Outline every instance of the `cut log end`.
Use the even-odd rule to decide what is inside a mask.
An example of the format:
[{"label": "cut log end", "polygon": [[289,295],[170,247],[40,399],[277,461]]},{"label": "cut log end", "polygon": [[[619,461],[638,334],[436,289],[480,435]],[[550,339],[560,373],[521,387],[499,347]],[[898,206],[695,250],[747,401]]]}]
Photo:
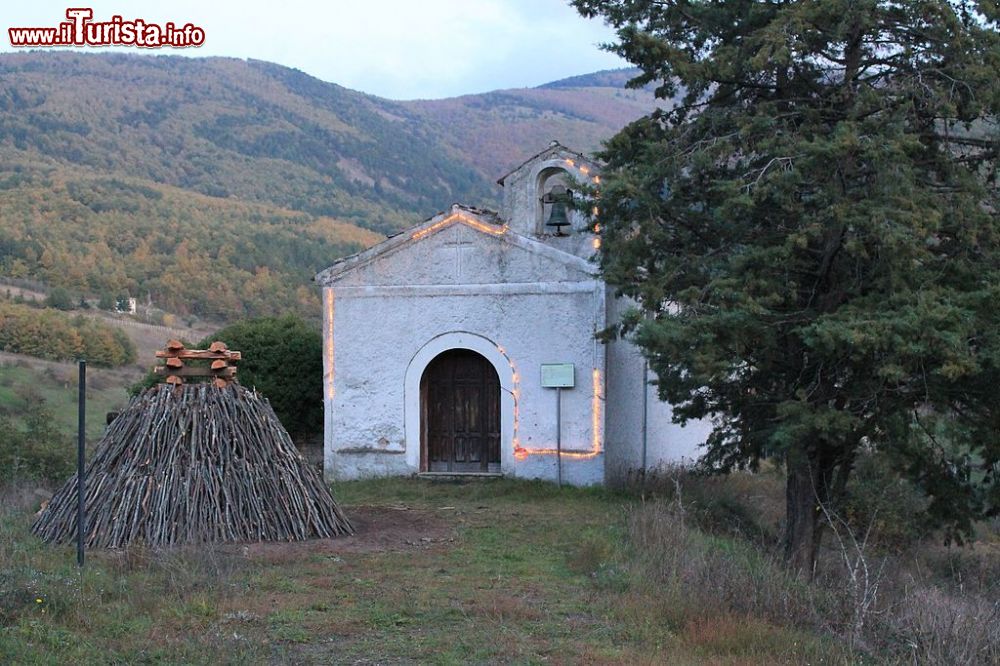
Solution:
[{"label": "cut log end", "polygon": [[164,366],[158,366],[154,368],[155,374],[160,375],[196,378],[205,378],[214,377],[233,378],[236,374],[237,368],[228,366],[215,371],[205,367],[190,366],[179,368],[171,368]]},{"label": "cut log end", "polygon": [[[169,340],[166,349],[156,351],[156,357],[164,359],[164,363],[153,368],[156,375],[166,376],[166,383],[177,386],[185,383],[184,378],[204,378],[218,387],[226,386],[235,379],[237,362],[241,360],[241,353],[237,351],[230,351],[223,341],[214,341],[208,350],[187,349],[178,340]],[[188,364],[187,360],[205,360],[208,364]]]}]

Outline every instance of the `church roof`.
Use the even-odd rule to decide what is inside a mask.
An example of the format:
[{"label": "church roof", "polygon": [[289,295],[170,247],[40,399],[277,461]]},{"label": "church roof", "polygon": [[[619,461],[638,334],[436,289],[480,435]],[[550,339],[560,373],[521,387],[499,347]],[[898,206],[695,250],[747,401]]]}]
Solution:
[{"label": "church roof", "polygon": [[557,154],[564,156],[569,156],[573,157],[577,160],[588,164],[595,168],[600,168],[600,164],[584,154],[572,150],[564,146],[554,139],[548,147],[525,160],[517,166],[512,169],[498,179],[497,183],[503,187],[507,179],[513,174],[519,171],[526,166],[536,161],[546,159]]},{"label": "church roof", "polygon": [[585,259],[520,234],[512,230],[495,211],[454,203],[449,210],[441,212],[416,226],[394,235],[363,251],[341,259],[316,275],[314,280],[321,285],[330,284],[346,273],[369,264],[381,256],[410,243],[416,242],[454,224],[462,224],[476,231],[496,238],[531,252],[537,253],[587,274],[596,274],[596,266]]}]

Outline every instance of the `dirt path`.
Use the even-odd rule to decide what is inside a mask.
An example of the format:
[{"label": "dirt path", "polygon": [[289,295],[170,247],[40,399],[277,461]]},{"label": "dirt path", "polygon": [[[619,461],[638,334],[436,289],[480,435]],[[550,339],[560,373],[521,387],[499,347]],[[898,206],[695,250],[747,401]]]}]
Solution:
[{"label": "dirt path", "polygon": [[401,551],[425,548],[438,544],[454,542],[454,526],[437,512],[402,506],[350,506],[347,512],[356,533],[351,536],[291,543],[266,543],[247,545],[245,552],[249,558],[272,564],[294,561],[312,555],[334,555],[340,553],[352,553],[356,554]]}]

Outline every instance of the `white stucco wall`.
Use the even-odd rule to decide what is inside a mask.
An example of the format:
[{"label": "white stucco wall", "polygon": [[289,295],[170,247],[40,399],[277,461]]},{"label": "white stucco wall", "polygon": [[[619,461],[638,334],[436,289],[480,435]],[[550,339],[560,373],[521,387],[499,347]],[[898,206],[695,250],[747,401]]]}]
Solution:
[{"label": "white stucco wall", "polygon": [[424,238],[404,244],[330,282],[325,289],[327,378],[325,446],[325,468],[328,478],[347,479],[381,475],[404,474],[419,472],[419,373],[436,354],[446,348],[462,347],[481,352],[497,368],[502,389],[501,471],[517,477],[556,479],[556,456],[537,451],[556,447],[555,390],[540,387],[541,363],[573,363],[576,368],[576,388],[563,391],[562,438],[565,452],[563,470],[565,482],[581,485],[604,482],[604,346],[595,340],[594,333],[605,325],[605,287],[585,271],[583,262],[562,261],[515,238],[506,239],[455,223]]},{"label": "white stucco wall", "polygon": [[[644,380],[644,359],[638,348],[627,339],[619,339],[607,344],[608,381],[608,396],[612,402],[608,410],[606,442],[607,451],[606,478],[610,483],[621,483],[644,468],[642,451],[644,408],[646,425],[646,470],[653,470],[664,465],[693,464],[702,454],[701,446],[711,431],[711,423],[707,420],[688,422],[684,427],[672,422],[672,407],[659,399],[655,385],[656,375],[650,371]],[[615,299],[610,289],[607,298],[609,322],[617,321],[629,304],[623,299]]]}]

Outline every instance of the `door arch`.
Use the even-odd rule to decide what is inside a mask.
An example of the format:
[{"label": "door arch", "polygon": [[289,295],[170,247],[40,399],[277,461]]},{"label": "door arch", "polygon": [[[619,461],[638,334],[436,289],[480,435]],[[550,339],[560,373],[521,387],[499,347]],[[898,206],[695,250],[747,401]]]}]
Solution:
[{"label": "door arch", "polygon": [[470,349],[458,348],[445,351],[434,357],[423,371],[420,382],[421,470],[429,472],[462,473],[499,473],[501,462],[501,387],[499,377],[491,362],[482,355]]},{"label": "door arch", "polygon": [[515,464],[514,450],[517,432],[516,405],[517,385],[515,369],[510,359],[497,342],[476,333],[458,330],[439,334],[427,340],[413,355],[407,365],[404,378],[405,457],[407,466],[416,473],[422,470],[421,452],[422,428],[420,386],[424,371],[431,362],[441,353],[454,349],[465,349],[475,351],[489,361],[500,379],[500,416],[501,473],[510,472]]}]

